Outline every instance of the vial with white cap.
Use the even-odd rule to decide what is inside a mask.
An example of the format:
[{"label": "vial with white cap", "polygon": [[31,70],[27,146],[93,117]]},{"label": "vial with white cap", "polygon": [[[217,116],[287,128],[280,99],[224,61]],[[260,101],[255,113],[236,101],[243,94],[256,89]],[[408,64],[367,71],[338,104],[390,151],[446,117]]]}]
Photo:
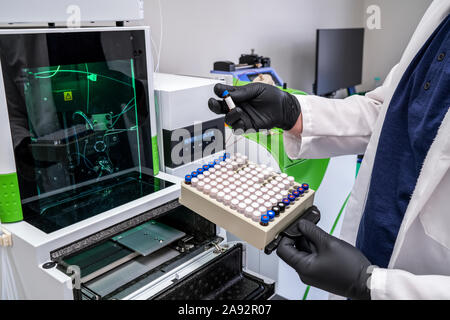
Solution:
[{"label": "vial with white cap", "polygon": [[251,206],[256,212],[260,206],[258,203],[254,202],[253,202]]},{"label": "vial with white cap", "polygon": [[232,99],[230,94],[228,90],[225,90],[222,95],[222,97],[226,103],[230,111],[236,108],[236,107],[233,100]]},{"label": "vial with white cap", "polygon": [[257,190],[252,186],[253,187],[249,187],[248,190],[250,193],[254,194]]},{"label": "vial with white cap", "polygon": [[261,212],[257,210],[255,210],[252,215],[252,220],[256,222],[259,222],[261,218]]},{"label": "vial with white cap", "polygon": [[196,186],[199,181],[198,178],[192,178],[191,180],[191,184],[193,187],[197,187]]},{"label": "vial with white cap", "polygon": [[223,191],[219,191],[217,195],[217,199],[219,202],[223,202],[224,201],[225,193]]},{"label": "vial with white cap", "polygon": [[248,218],[252,218],[253,216],[254,209],[250,206],[248,206],[247,208],[246,206],[245,212],[245,216]]},{"label": "vial with white cap", "polygon": [[273,197],[272,197],[270,201],[272,204],[272,206],[276,206],[278,204],[279,200],[277,198]]},{"label": "vial with white cap", "polygon": [[210,185],[205,185],[203,189],[203,193],[207,194],[208,196],[212,188]]},{"label": "vial with white cap", "polygon": [[245,214],[245,211],[247,207],[244,203],[243,204],[242,202],[238,204],[238,209],[237,211],[242,214]]},{"label": "vial with white cap", "polygon": [[225,194],[223,203],[228,206],[230,206],[232,199],[232,198],[229,194]]},{"label": "vial with white cap", "polygon": [[209,185],[213,186],[211,187],[216,187],[218,184],[218,182],[214,180],[209,183]]},{"label": "vial with white cap", "polygon": [[259,172],[256,176],[258,179],[259,183],[262,183],[265,179],[264,174],[260,173]]},{"label": "vial with white cap", "polygon": [[196,186],[196,187],[199,191],[203,191],[204,186],[205,188],[205,183],[203,181],[199,181]]},{"label": "vial with white cap", "polygon": [[219,191],[217,188],[212,188],[209,194],[211,198],[216,199],[217,197],[217,195]]},{"label": "vial with white cap", "polygon": [[232,199],[230,205],[230,206],[233,210],[237,210],[238,209],[239,201],[236,199]]},{"label": "vial with white cap", "polygon": [[273,206],[271,202],[269,201],[268,201],[264,203],[264,208],[265,206],[266,210],[270,210]]}]

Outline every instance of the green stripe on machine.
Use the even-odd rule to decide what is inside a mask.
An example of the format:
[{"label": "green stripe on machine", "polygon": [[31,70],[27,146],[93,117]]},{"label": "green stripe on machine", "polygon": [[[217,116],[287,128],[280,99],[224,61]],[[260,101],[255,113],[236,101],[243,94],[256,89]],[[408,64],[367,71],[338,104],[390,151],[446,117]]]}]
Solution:
[{"label": "green stripe on machine", "polygon": [[152,139],[152,148],[153,166],[154,176],[156,176],[159,172],[159,156],[158,145],[157,136],[153,136]]},{"label": "green stripe on machine", "polygon": [[10,174],[0,174],[0,221],[3,223],[8,223],[17,222],[23,220],[23,216],[17,175],[15,172]]}]

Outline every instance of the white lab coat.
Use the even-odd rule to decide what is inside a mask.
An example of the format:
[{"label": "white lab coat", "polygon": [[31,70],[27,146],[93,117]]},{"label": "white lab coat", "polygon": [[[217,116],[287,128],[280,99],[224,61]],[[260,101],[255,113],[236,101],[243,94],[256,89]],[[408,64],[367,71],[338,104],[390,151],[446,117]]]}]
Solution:
[{"label": "white lab coat", "polygon": [[[394,92],[403,74],[413,58],[436,28],[450,12],[450,0],[435,0],[428,9],[417,28],[400,61],[391,71],[383,85],[364,96],[352,96],[345,99],[327,99],[315,96],[298,96],[303,114],[303,137],[297,137],[285,132],[284,137],[286,153],[292,158],[322,158],[350,154],[365,154],[364,160],[347,206],[341,233],[341,238],[355,245],[358,229],[368,192],[378,142],[385,116]],[[378,268],[373,271],[371,279],[371,299],[450,299],[450,115],[448,111],[427,155],[416,186],[400,228],[388,269]]]}]

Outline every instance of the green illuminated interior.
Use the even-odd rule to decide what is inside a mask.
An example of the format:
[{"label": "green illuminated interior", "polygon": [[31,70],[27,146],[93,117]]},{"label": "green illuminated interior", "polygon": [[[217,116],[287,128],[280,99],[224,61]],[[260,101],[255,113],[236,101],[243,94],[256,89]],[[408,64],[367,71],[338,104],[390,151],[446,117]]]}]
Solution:
[{"label": "green illuminated interior", "polygon": [[145,83],[135,77],[135,61],[131,59],[65,65],[47,66],[23,69],[25,102],[29,135],[29,142],[22,147],[24,156],[19,159],[18,172],[22,179],[19,183],[25,220],[46,232],[51,232],[157,191],[170,185],[153,177],[154,154],[151,150],[153,146],[150,124],[150,114],[145,92]]}]

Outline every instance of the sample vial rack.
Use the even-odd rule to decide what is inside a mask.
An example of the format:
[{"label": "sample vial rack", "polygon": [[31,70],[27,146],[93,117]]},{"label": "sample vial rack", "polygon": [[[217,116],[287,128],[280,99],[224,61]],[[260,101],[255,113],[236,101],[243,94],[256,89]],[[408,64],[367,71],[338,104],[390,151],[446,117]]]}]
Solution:
[{"label": "sample vial rack", "polygon": [[224,228],[238,237],[261,250],[294,221],[300,217],[307,209],[313,205],[314,192],[306,183],[299,185],[293,178],[286,175],[276,173],[269,167],[250,162],[247,157],[237,154],[233,156],[226,154],[217,160],[201,167],[196,171],[188,174],[181,186],[180,203],[212,222]]}]

